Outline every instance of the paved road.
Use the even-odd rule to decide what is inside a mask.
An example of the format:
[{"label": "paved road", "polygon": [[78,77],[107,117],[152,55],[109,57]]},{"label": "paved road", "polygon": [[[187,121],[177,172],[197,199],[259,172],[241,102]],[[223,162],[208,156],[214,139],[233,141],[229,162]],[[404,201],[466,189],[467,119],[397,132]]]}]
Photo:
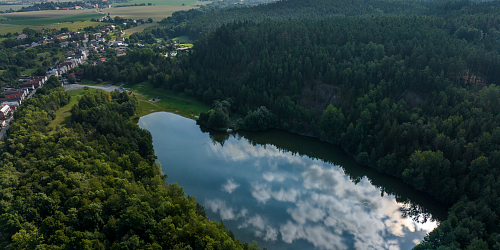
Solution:
[{"label": "paved road", "polygon": [[119,86],[111,85],[110,84],[102,86],[83,85],[81,84],[67,84],[69,85],[64,85],[64,87],[66,91],[78,89],[82,88],[87,87],[91,88],[105,90],[103,91],[110,92],[116,90],[121,90]]}]

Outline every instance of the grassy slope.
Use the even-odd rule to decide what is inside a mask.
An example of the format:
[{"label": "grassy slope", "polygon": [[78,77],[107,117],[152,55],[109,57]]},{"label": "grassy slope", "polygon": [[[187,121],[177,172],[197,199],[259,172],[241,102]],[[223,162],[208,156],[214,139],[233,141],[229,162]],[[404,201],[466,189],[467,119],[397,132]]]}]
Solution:
[{"label": "grassy slope", "polygon": [[141,32],[146,28],[156,25],[156,23],[146,23],[148,24],[143,24],[136,27],[135,27],[128,29],[125,30],[125,36],[123,37],[128,37],[132,34],[137,32]]},{"label": "grassy slope", "polygon": [[[178,114],[188,118],[194,119],[202,112],[207,112],[210,108],[210,107],[193,97],[187,96],[183,93],[175,93],[175,92],[162,89],[161,90],[153,88],[151,84],[147,81],[132,86],[132,90],[139,102],[139,106],[136,114],[132,119],[137,119],[142,116],[155,112],[164,111]],[[155,102],[148,101],[154,97],[158,97],[162,100]]]},{"label": "grassy slope", "polygon": [[26,25],[14,25],[0,24],[0,34],[2,34],[2,35],[10,32],[12,33],[19,32],[17,33],[22,33],[22,30],[27,27],[30,27]]},{"label": "grassy slope", "polygon": [[71,114],[70,111],[73,105],[77,104],[78,101],[77,98],[82,95],[87,91],[101,91],[103,90],[94,89],[90,89],[86,90],[82,88],[81,89],[73,90],[67,92],[70,93],[71,97],[70,103],[60,108],[56,113],[56,118],[50,123],[49,127],[55,128],[57,125],[65,126],[69,124]]},{"label": "grassy slope", "polygon": [[123,18],[140,19],[145,19],[152,18],[156,22],[162,20],[162,19],[172,15],[173,12],[184,10],[188,10],[197,7],[193,6],[169,5],[164,5],[160,6],[141,6],[125,7],[106,9],[105,12],[109,12],[112,16],[118,16]]}]

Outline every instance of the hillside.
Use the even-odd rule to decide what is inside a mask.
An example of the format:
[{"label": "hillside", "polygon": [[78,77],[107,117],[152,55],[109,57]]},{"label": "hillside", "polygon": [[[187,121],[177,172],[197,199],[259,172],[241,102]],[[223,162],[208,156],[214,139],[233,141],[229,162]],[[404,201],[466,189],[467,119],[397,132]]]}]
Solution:
[{"label": "hillside", "polygon": [[[247,21],[260,22],[266,20],[284,21],[298,19],[309,19],[328,18],[340,16],[372,15],[395,14],[413,14],[422,13],[427,10],[425,2],[414,1],[372,0],[368,1],[362,0],[345,1],[337,0],[283,0],[267,4],[263,4],[249,8],[238,8],[207,11],[202,15],[202,10],[186,12],[179,12],[171,18],[167,18],[161,24],[160,28],[152,29],[148,31],[157,37],[162,37],[166,34],[171,37],[183,35],[188,35],[190,38],[195,39],[216,29],[224,24],[237,21]],[[179,18],[176,19],[175,16],[182,16],[183,19]]]},{"label": "hillside", "polygon": [[[209,32],[196,42],[192,53],[174,58],[166,58],[149,50],[134,51],[123,58],[95,67],[84,68],[88,77],[135,84],[148,79],[154,86],[186,93],[214,105],[210,112],[200,115],[200,119],[215,127],[224,129],[231,125],[253,130],[276,128],[317,137],[340,146],[360,163],[377,169],[381,172],[401,178],[416,189],[424,191],[441,201],[451,205],[448,218],[415,249],[500,249],[500,179],[500,88],[496,85],[500,80],[500,32],[500,1],[479,3],[464,1],[425,3],[391,1],[341,2],[329,7],[326,1],[306,1],[302,6],[296,1],[282,1],[272,4],[198,16],[183,24],[186,33],[193,35]],[[229,116],[235,113],[246,117],[232,123]],[[212,18],[213,24],[197,30],[198,25]]]}]

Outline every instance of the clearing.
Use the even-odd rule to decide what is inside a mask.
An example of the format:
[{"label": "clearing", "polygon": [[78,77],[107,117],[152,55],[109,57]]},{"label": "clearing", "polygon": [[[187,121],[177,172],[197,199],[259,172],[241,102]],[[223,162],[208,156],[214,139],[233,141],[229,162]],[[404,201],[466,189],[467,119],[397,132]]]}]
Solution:
[{"label": "clearing", "polygon": [[62,107],[58,110],[56,112],[56,117],[49,125],[49,127],[55,128],[58,126],[64,126],[62,127],[69,125],[69,123],[71,119],[71,115],[70,111],[73,106],[73,105],[77,104],[78,100],[78,96],[84,95],[83,94],[87,91],[101,91],[103,90],[93,89],[87,89],[81,88],[79,89],[71,90],[67,91],[70,95],[71,96],[70,103]]},{"label": "clearing", "polygon": [[[146,81],[144,82],[130,86],[130,88],[138,100],[139,105],[135,115],[131,119],[137,120],[142,116],[152,113],[163,111],[178,114],[188,118],[195,119],[198,117],[201,112],[207,112],[211,107],[193,97],[185,95],[184,93],[175,93],[174,91],[154,88],[150,82]],[[157,96],[161,101],[149,101]]]}]

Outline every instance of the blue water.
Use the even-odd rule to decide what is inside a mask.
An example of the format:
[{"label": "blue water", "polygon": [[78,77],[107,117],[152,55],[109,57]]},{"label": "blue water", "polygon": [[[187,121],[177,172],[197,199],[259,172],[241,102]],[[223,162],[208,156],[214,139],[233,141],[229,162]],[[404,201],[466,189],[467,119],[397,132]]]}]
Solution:
[{"label": "blue water", "polygon": [[240,240],[250,242],[257,241],[260,247],[275,249],[412,249],[426,234],[437,226],[438,220],[446,215],[446,208],[425,194],[417,192],[397,179],[383,175],[370,168],[358,165],[348,156],[334,146],[312,138],[300,136],[281,131],[245,132],[230,135],[203,131],[194,121],[171,113],[161,112],[141,117],[138,125],[152,133],[155,152],[162,165],[162,171],[168,175],[167,183],[176,182],[184,188],[186,194],[196,197],[196,201],[205,207],[207,215],[211,220],[222,221]]}]

